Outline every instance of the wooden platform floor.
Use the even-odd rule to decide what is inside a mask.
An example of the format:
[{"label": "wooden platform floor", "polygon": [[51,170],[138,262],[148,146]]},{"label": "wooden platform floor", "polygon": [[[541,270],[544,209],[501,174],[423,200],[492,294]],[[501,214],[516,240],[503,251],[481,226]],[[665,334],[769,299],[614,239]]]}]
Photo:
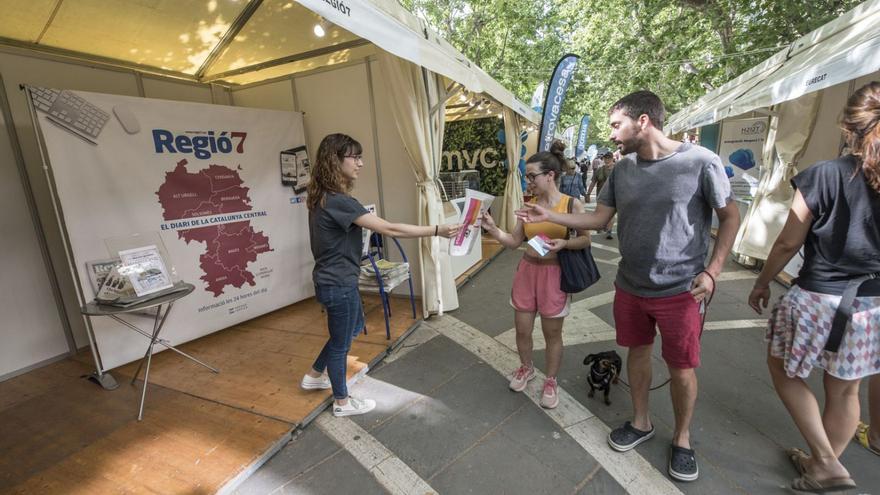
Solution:
[{"label": "wooden platform floor", "polygon": [[482,256],[480,261],[456,278],[456,285],[460,287],[464,283],[472,277],[504,250],[505,248],[497,241],[484,235],[482,239]]},{"label": "wooden platform floor", "polygon": [[[88,352],[0,383],[0,493],[27,494],[65,493],[84,494],[123,493],[215,493],[282,444],[296,426],[330,401],[330,391],[301,391],[297,384],[325,342],[326,319],[312,298],[178,347],[221,370],[216,375],[170,351],[154,354],[143,422],[135,421],[141,383],[128,385],[136,363],[112,371],[121,387],[109,392],[81,378],[92,370]],[[384,320],[378,297],[366,296],[365,307],[369,334],[356,338],[349,360],[350,377],[384,356],[385,350],[415,324],[408,299],[392,298],[391,341],[385,339]]]}]

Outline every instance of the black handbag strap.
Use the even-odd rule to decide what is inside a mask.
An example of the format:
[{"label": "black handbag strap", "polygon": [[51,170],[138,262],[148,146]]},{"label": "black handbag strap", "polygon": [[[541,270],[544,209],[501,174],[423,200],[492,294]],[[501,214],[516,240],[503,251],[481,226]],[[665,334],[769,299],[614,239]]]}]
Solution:
[{"label": "black handbag strap", "polygon": [[[573,197],[569,196],[567,196],[568,198],[567,211],[568,215],[572,213],[573,203]],[[572,231],[575,229],[566,228],[566,235],[565,239],[568,240],[572,237]],[[575,232],[575,237],[577,236]]]},{"label": "black handbag strap", "polygon": [[852,317],[853,311],[853,303],[861,286],[865,281],[880,277],[880,273],[874,273],[855,278],[849,281],[842,295],[841,300],[835,312],[830,333],[824,349],[826,351],[833,352],[837,352],[844,336],[846,328]]}]

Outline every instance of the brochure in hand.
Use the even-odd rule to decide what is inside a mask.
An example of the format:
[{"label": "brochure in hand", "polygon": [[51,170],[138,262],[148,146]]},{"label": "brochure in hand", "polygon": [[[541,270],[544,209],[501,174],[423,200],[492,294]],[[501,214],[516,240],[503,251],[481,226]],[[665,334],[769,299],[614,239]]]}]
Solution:
[{"label": "brochure in hand", "polygon": [[530,246],[542,257],[546,255],[550,251],[549,247],[546,242],[551,239],[541,232],[528,241],[529,246]]},{"label": "brochure in hand", "polygon": [[450,256],[465,256],[469,254],[478,236],[481,223],[480,219],[483,212],[488,211],[494,199],[494,196],[478,191],[466,188],[464,204],[460,209],[459,223],[461,224],[461,229],[458,234],[452,240],[450,248]]}]

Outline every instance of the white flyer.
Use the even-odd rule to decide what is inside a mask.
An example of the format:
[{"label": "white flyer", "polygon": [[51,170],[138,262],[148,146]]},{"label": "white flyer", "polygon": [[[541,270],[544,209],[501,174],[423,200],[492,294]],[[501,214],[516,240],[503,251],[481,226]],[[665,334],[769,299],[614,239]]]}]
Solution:
[{"label": "white flyer", "polygon": [[172,287],[173,283],[157,246],[151,245],[119,252],[122,265],[119,269],[119,273],[126,276],[139,297]]},{"label": "white flyer", "polygon": [[494,200],[494,196],[478,191],[466,188],[464,202],[460,209],[460,213],[458,222],[462,225],[459,233],[452,239],[450,247],[450,256],[465,256],[470,253],[475,241],[478,237],[481,221],[481,215],[488,210]]},{"label": "white flyer", "polygon": [[539,256],[543,257],[550,252],[549,247],[547,243],[551,239],[541,232],[528,241],[528,245],[530,245],[539,255]]}]

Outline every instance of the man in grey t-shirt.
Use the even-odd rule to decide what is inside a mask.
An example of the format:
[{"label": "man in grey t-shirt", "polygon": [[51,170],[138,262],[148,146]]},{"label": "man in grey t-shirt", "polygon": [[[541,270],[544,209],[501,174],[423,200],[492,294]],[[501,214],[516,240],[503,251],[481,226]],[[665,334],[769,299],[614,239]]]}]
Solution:
[{"label": "man in grey t-shirt", "polygon": [[[701,304],[714,290],[714,281],[731,249],[739,224],[739,214],[720,160],[717,155],[701,147],[669,139],[662,132],[665,110],[659,97],[648,91],[639,91],[626,96],[612,106],[608,116],[612,130],[610,138],[625,157],[615,166],[599,196],[595,213],[561,214],[531,205],[516,213],[525,221],[548,221],[586,230],[602,228],[617,213],[621,257],[616,282],[614,313],[618,345],[628,347],[627,365],[634,411],[633,420],[609,433],[608,443],[615,450],[625,452],[653,437],[655,431],[649,415],[648,398],[651,381],[651,354],[657,327],[662,339],[662,355],[669,368],[675,424],[668,466],[669,476],[680,481],[696,481],[699,472],[694,452],[690,447],[689,428],[697,395],[696,367],[700,364]],[[718,236],[708,265],[704,265],[709,246],[709,232],[713,209],[719,219]]]}]

